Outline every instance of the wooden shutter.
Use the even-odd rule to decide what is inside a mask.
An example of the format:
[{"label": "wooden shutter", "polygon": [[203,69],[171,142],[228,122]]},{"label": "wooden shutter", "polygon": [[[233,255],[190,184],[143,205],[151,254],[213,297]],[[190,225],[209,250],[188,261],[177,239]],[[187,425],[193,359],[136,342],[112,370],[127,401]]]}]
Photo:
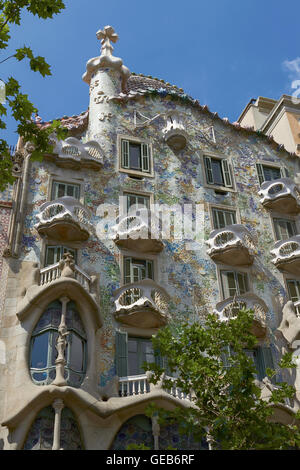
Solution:
[{"label": "wooden shutter", "polygon": [[263,169],[263,165],[259,163],[256,164],[256,165],[259,181],[260,185],[262,185],[262,184],[265,180]]},{"label": "wooden shutter", "polygon": [[206,179],[208,184],[214,184],[212,168],[211,163],[211,158],[206,156],[205,155],[204,159],[206,175]]},{"label": "wooden shutter", "polygon": [[287,177],[289,177],[289,172],[287,168],[285,167],[281,167],[280,170],[281,176],[282,178]]},{"label": "wooden shutter", "polygon": [[129,168],[129,141],[125,140],[122,140],[121,149],[121,155],[122,167],[125,168]]},{"label": "wooden shutter", "polygon": [[222,159],[221,162],[222,169],[224,181],[225,186],[228,187],[232,187],[232,180],[231,176],[230,167],[228,162],[226,159]]},{"label": "wooden shutter", "polygon": [[150,170],[150,163],[149,152],[149,148],[148,144],[141,144],[142,160],[142,171],[147,172],[151,171]]},{"label": "wooden shutter", "polygon": [[118,377],[127,377],[128,373],[128,336],[127,332],[123,332],[119,330],[116,330],[115,342],[116,346],[116,369]]}]

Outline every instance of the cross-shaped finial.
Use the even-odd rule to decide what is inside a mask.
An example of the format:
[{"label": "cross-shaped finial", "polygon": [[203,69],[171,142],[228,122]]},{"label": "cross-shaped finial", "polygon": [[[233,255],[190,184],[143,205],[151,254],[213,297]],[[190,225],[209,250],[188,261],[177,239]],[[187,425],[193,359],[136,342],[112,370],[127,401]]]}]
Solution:
[{"label": "cross-shaped finial", "polygon": [[97,39],[101,40],[101,46],[102,44],[101,52],[101,56],[111,56],[112,54],[113,48],[111,44],[111,42],[115,43],[118,39],[118,35],[115,32],[113,27],[111,26],[106,26],[101,30],[100,30],[96,33]]}]

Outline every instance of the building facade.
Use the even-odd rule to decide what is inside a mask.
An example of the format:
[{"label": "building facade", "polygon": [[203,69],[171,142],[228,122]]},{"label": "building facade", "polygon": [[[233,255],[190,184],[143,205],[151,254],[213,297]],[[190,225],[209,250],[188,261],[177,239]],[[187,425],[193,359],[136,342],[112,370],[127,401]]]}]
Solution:
[{"label": "building facade", "polygon": [[[9,196],[1,195],[2,253],[0,296],[0,440],[2,449],[125,449],[129,444],[142,442],[152,448],[165,449],[170,446],[180,449],[207,448],[205,443],[195,444],[190,436],[179,438],[175,426],[159,427],[157,421],[146,418],[144,409],[152,401],[166,408],[191,406],[191,400],[174,387],[168,392],[149,384],[141,363],[153,360],[151,337],[164,325],[184,320],[204,322],[207,314],[214,311],[225,321],[244,305],[255,311],[253,329],[260,343],[249,353],[257,365],[257,379],[263,381],[266,367],[277,365],[283,351],[292,350],[297,355],[300,328],[297,310],[300,299],[300,194],[296,183],[299,172],[299,157],[294,153],[288,152],[266,136],[223,119],[176,87],[156,78],[133,74],[113,52],[112,42],[118,40],[114,30],[108,26],[96,34],[102,45],[100,56],[89,60],[83,78],[90,90],[89,110],[78,116],[64,117],[60,122],[69,129],[69,136],[61,142],[52,135],[53,153],[44,156],[43,162],[30,161],[32,146],[19,140],[14,158],[16,181]],[[290,423],[299,407],[297,395],[293,401],[276,410],[277,419]],[[293,374],[277,376],[297,386],[298,369]],[[270,385],[265,382],[261,391],[267,395]],[[38,122],[39,127],[49,126],[48,122]]]}]

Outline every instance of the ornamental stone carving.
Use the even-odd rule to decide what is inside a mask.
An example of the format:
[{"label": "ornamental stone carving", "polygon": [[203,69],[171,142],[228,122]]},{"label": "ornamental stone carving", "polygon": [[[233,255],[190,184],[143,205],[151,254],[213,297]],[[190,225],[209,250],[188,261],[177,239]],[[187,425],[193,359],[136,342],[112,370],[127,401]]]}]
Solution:
[{"label": "ornamental stone carving", "polygon": [[297,314],[296,309],[292,301],[288,301],[283,308],[282,313],[282,320],[280,325],[278,329],[283,335],[286,340],[289,344],[290,347],[292,347],[294,341],[300,339],[300,319]]}]

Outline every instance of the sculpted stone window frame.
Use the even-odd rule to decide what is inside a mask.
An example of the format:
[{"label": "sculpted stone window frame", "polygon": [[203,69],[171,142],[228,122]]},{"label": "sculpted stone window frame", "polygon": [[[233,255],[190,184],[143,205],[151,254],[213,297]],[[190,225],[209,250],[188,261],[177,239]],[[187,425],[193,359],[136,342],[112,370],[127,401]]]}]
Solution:
[{"label": "sculpted stone window frame", "polygon": [[63,259],[63,255],[68,252],[72,255],[76,264],[77,264],[78,250],[65,245],[51,245],[47,244],[45,247],[44,267],[50,266],[57,263],[62,259]]},{"label": "sculpted stone window frame", "polygon": [[141,177],[154,177],[153,155],[152,146],[149,141],[127,135],[118,135],[117,143],[118,153],[118,171],[128,173],[126,174]]},{"label": "sculpted stone window frame", "polygon": [[205,187],[213,189],[217,192],[236,192],[234,177],[231,159],[230,157],[210,152],[206,152],[202,154],[201,161]]},{"label": "sculpted stone window frame", "polygon": [[[59,300],[50,303],[40,318],[32,333],[30,345],[30,371],[33,382],[38,385],[46,385],[51,383],[57,378],[58,348],[58,342],[62,316],[62,304]],[[64,378],[67,384],[76,387],[80,386],[84,378],[86,372],[87,356],[87,337],[74,301],[67,301],[66,316],[65,320],[66,328],[66,340],[64,354],[65,363],[64,368]]]}]

